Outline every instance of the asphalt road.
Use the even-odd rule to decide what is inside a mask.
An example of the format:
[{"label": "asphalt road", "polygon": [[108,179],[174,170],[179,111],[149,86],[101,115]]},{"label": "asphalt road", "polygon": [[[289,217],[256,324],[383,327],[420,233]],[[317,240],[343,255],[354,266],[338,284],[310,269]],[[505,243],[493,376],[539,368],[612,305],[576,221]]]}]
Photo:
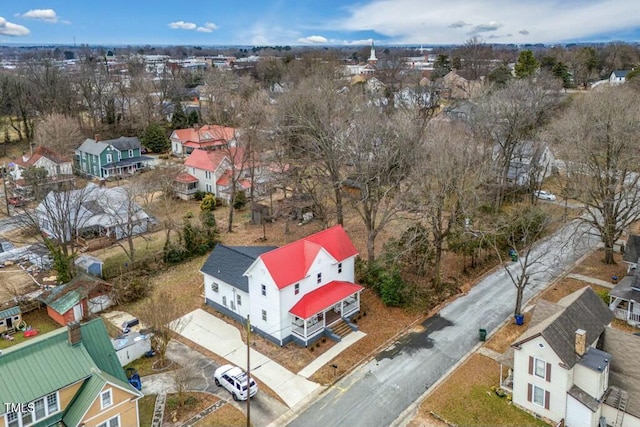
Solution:
[{"label": "asphalt road", "polygon": [[[494,330],[506,319],[513,315],[516,293],[516,289],[503,269],[499,269],[473,287],[469,293],[443,308],[438,315],[428,319],[422,325],[424,330],[406,335],[371,360],[331,387],[313,404],[288,424],[294,427],[321,426],[325,427],[350,426],[385,426],[402,424],[398,417],[431,386],[473,348],[479,341],[479,329]],[[573,222],[560,229],[553,237],[538,244],[530,255],[539,261],[529,267],[531,278],[524,294],[524,303],[543,289],[577,260],[598,244],[598,240],[591,234],[586,232],[586,227]],[[508,266],[513,274],[521,270],[521,265],[516,262]]]}]

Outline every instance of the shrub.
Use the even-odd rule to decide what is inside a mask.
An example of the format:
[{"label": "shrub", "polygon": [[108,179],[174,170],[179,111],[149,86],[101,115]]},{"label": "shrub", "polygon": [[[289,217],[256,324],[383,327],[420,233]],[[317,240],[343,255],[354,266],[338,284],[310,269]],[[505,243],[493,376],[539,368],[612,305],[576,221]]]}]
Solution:
[{"label": "shrub", "polygon": [[608,307],[609,305],[610,295],[608,290],[600,290],[596,292],[597,294],[603,301]]},{"label": "shrub", "polygon": [[240,190],[236,192],[233,203],[233,208],[237,210],[243,209],[247,203],[247,199],[246,194],[244,190]]},{"label": "shrub", "polygon": [[203,192],[205,191],[197,190],[194,194],[194,199],[197,201],[202,201],[204,197],[207,193]]}]

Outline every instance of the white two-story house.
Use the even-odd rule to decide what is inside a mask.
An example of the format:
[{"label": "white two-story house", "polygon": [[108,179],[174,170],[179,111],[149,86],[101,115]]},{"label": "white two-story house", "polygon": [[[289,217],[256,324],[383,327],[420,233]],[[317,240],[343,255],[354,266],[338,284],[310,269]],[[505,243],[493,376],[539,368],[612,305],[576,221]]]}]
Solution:
[{"label": "white two-story house", "polygon": [[176,192],[181,198],[188,199],[197,191],[209,193],[229,201],[231,197],[232,179],[236,178],[236,190],[248,190],[251,185],[250,179],[251,173],[249,165],[245,158],[244,150],[240,148],[231,148],[227,150],[212,151],[197,149],[193,150],[190,155],[184,163],[185,171],[176,178]]},{"label": "white two-story house", "polygon": [[251,325],[257,333],[280,345],[293,341],[306,346],[326,334],[331,335],[331,325],[348,319],[359,312],[362,287],[354,283],[355,260],[358,252],[342,227],[334,226],[279,248],[269,247],[232,247],[218,244],[201,269],[204,279],[206,304],[242,323],[249,317]]},{"label": "white two-story house", "polygon": [[613,317],[611,312],[596,293],[588,286],[562,299],[556,304],[543,300],[537,302],[528,330],[512,344],[513,357],[512,362],[512,399],[513,403],[538,416],[558,424],[562,419],[567,427],[597,427],[603,415],[603,403],[609,390],[609,373],[613,356],[608,352],[596,347]]}]

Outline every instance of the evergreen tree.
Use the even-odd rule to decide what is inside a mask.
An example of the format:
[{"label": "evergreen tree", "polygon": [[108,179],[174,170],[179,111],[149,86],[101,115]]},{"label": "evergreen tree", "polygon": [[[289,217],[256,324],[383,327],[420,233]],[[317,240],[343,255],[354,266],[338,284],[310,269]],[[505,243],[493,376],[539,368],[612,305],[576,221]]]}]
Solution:
[{"label": "evergreen tree", "polygon": [[149,149],[154,152],[159,152],[157,153],[166,152],[170,147],[170,141],[166,134],[165,130],[161,124],[157,123],[151,123],[144,131],[141,138],[142,143]]},{"label": "evergreen tree", "polygon": [[183,129],[189,127],[189,121],[180,102],[178,101],[174,101],[174,110],[171,121],[173,129]]},{"label": "evergreen tree", "polygon": [[533,76],[539,66],[538,62],[535,58],[531,50],[525,50],[520,52],[518,60],[515,66],[515,71],[516,77],[521,78],[525,78]]},{"label": "evergreen tree", "polygon": [[434,70],[432,74],[433,79],[443,77],[451,71],[451,62],[449,59],[448,55],[443,54],[439,54],[434,64]]},{"label": "evergreen tree", "polygon": [[502,64],[488,74],[487,79],[488,77],[489,81],[501,87],[505,86],[513,77],[510,69],[506,65]]}]

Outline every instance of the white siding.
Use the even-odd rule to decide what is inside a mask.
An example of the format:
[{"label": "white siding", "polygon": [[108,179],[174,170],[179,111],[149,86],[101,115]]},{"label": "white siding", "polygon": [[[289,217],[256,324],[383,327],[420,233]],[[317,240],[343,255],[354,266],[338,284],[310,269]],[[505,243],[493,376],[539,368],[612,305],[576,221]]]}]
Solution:
[{"label": "white siding", "polygon": [[[615,423],[618,412],[617,409],[607,405],[602,405],[602,414],[606,419],[609,425],[613,425]],[[640,418],[633,416],[625,412],[623,422],[621,427],[640,427]]]},{"label": "white siding", "polygon": [[606,390],[608,385],[608,364],[602,371],[598,372],[578,364],[574,366],[574,384],[596,399],[600,399]]},{"label": "white siding", "polygon": [[[573,384],[572,372],[561,367],[560,360],[542,337],[538,337],[521,345],[521,349],[514,350],[514,379],[513,402],[548,419],[558,422],[565,417],[566,401],[567,392]],[[540,378],[534,375],[529,375],[529,356],[543,360],[551,365],[551,382],[547,382],[545,378]],[[548,410],[534,403],[527,400],[528,384],[533,384],[549,392],[550,402]]]},{"label": "white siding", "polygon": [[565,423],[566,427],[597,427],[599,418],[598,413],[594,413],[588,408],[571,396],[567,396],[566,418]]},{"label": "white siding", "polygon": [[[208,299],[236,313],[246,319],[247,315],[249,312],[250,301],[249,294],[225,282],[215,278],[207,274],[203,274],[204,278],[205,296]],[[241,301],[241,305],[237,306],[237,295],[240,295]],[[214,292],[212,285],[217,284],[218,291]],[[226,305],[223,301],[223,297],[226,297]],[[251,322],[254,323],[254,319],[252,315]]]},{"label": "white siding", "polygon": [[[280,307],[280,298],[279,291],[264,264],[259,258],[251,269],[249,279],[249,285],[251,323],[264,332],[278,339],[282,339],[285,336],[281,322]],[[266,295],[262,295],[261,288],[264,284],[266,288]],[[264,310],[267,315],[267,320],[263,321],[262,311]]]}]

